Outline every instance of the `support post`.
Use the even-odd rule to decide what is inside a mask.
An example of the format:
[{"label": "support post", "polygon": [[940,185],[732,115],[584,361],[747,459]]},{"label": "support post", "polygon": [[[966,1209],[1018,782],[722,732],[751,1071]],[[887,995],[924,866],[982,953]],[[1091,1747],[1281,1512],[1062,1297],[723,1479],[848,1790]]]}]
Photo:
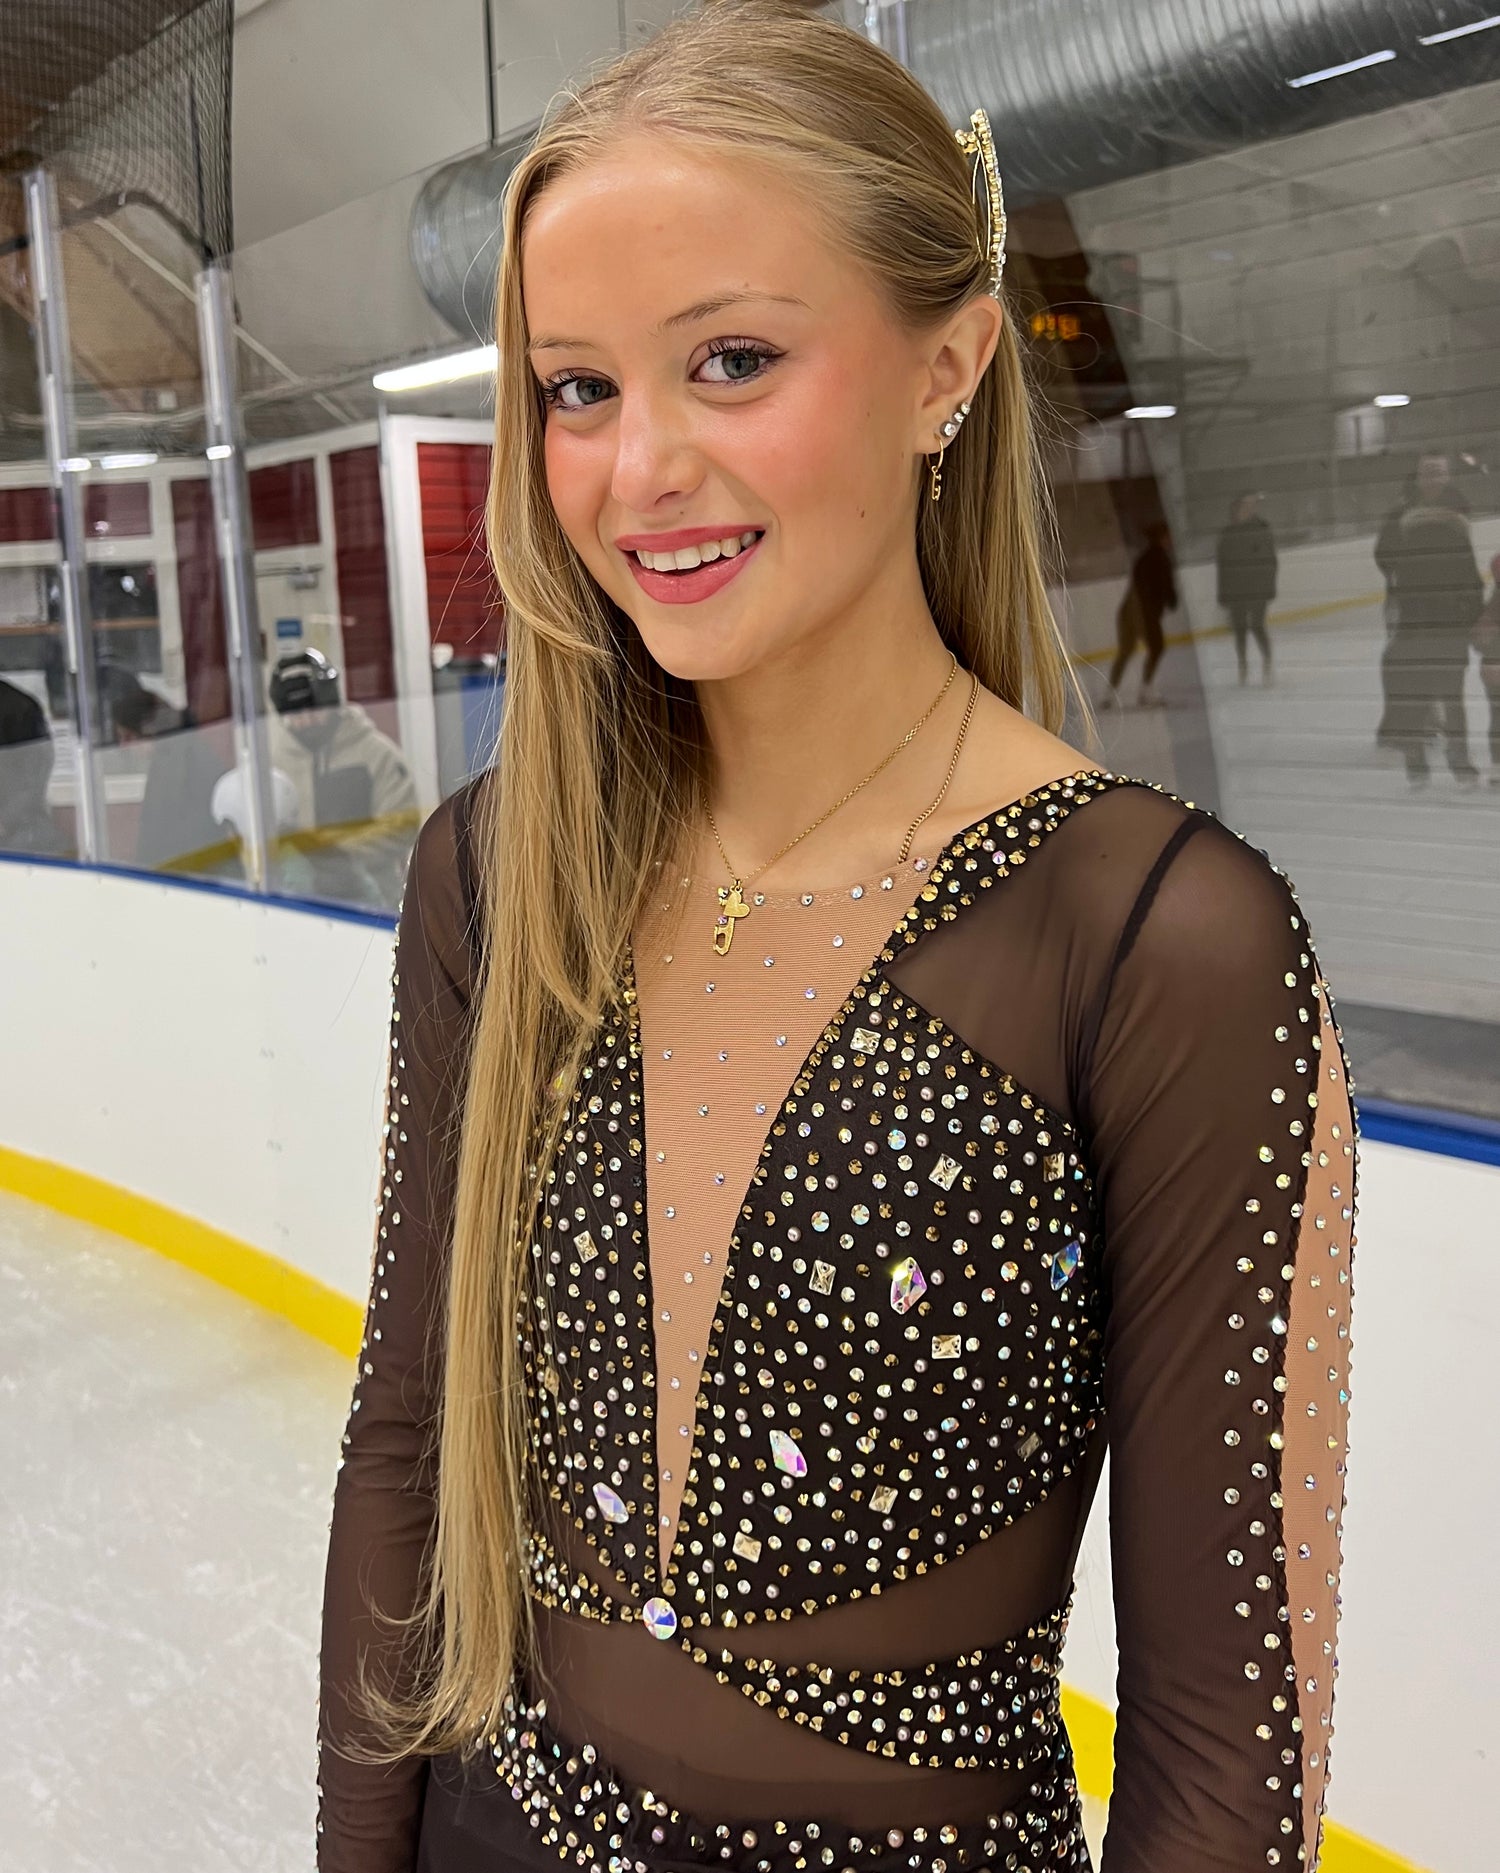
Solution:
[{"label": "support post", "polygon": [[100,718],[90,612],[80,475],[89,464],[77,455],[74,437],[71,354],[54,180],[44,167],[27,171],[24,182],[35,315],[35,336],[43,422],[59,552],[60,606],[70,707],[77,740],[77,845],[80,858],[92,863],[108,860],[107,824],[99,772],[94,758]]},{"label": "support post", "polygon": [[261,893],[270,889],[270,849],[276,833],[270,782],[270,760],[266,731],[262,649],[254,571],[248,488],[238,409],[232,278],[227,262],[216,262],[203,269],[196,278],[196,300],[205,403],[207,450],[227,640],[232,702],[245,811],[241,840],[248,881]]}]

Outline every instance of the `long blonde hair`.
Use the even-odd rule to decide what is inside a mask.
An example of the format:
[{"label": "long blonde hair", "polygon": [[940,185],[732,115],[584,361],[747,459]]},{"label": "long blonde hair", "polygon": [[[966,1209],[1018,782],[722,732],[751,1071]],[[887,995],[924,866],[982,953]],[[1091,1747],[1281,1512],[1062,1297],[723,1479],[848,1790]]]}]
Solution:
[{"label": "long blonde hair", "polygon": [[[627,134],[672,134],[770,167],[823,208],[833,236],[868,274],[899,324],[928,331],[989,287],[968,163],[934,102],[906,70],[867,40],[786,0],[723,0],[665,30],[564,97],[508,183],[497,309],[496,433],[488,517],[489,547],[508,608],[509,677],[499,771],[480,820],[487,940],[462,1129],[448,1309],[437,1531],[415,1632],[431,1646],[419,1693],[388,1726],[404,1750],[465,1747],[490,1727],[530,1635],[522,1562],[529,1514],[527,1407],[518,1342],[530,1223],[563,1120],[557,1087],[570,1085],[598,1023],[619,996],[622,953],[652,867],[684,834],[709,755],[693,691],[651,661],[628,619],[596,585],[562,531],[545,488],[542,403],[529,367],[519,259],[527,215],[551,182],[596,160]],[[1008,319],[933,504],[923,484],[913,526],[926,598],[944,641],[990,690],[1057,730],[1070,674],[1045,587],[1045,510],[1022,358]]]}]

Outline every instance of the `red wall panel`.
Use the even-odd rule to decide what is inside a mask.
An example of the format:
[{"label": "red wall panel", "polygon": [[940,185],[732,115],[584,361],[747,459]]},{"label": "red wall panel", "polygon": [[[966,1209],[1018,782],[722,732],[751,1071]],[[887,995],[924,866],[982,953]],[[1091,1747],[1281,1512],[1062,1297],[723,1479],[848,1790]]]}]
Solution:
[{"label": "red wall panel", "polygon": [[55,539],[51,487],[43,486],[0,489],[0,543],[46,542]]},{"label": "red wall panel", "polygon": [[319,530],[314,462],[310,457],[251,470],[248,477],[254,545],[256,551],[318,543]]},{"label": "red wall panel", "polygon": [[496,652],[502,639],[503,606],[488,559],[484,537],[484,517],[491,450],[483,443],[418,443],[417,452],[431,641],[450,645],[462,656]]},{"label": "red wall panel", "polygon": [[171,486],[186,685],[188,705],[200,726],[225,719],[231,712],[226,640],[210,485],[207,480],[173,480]]},{"label": "red wall panel", "polygon": [[330,457],[337,580],[341,607],[345,697],[352,701],[387,700],[395,696],[395,675],[385,527],[378,448],[372,446],[333,453]]},{"label": "red wall panel", "polygon": [[101,538],[144,537],[151,533],[151,485],[146,481],[110,482],[89,484],[85,490],[85,529],[88,536]]}]

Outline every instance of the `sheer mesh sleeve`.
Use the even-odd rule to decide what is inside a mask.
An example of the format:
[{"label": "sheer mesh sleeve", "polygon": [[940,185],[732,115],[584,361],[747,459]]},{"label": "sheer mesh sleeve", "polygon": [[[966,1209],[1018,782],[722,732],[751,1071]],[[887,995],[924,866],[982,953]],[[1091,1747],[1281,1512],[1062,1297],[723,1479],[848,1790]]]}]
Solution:
[{"label": "sheer mesh sleeve", "polygon": [[1104,1860],[1107,1873],[1244,1873],[1249,1867],[1315,1865],[1328,1750],[1344,1466],[1354,1142],[1343,1055],[1303,921],[1285,881],[1250,847],[1210,819],[1186,819],[1162,851],[1121,934],[1088,1062],[1085,1099],[1103,1200],[1108,1316],[1104,1381],[1111,1454],[1111,1524],[1120,1655],[1115,1787]]},{"label": "sheer mesh sleeve", "polygon": [[1116,1766],[1104,1873],[1231,1873],[1315,1865],[1330,1723],[1343,1487],[1355,1141],[1343,1052],[1304,922],[1286,881],[1262,854],[1208,814],[1148,786],[1126,784],[1078,809],[1050,835],[1039,806],[1025,868],[892,966],[895,981],[1079,1128],[1096,1179],[1106,1284],[1104,1388],[1120,1666]]},{"label": "sheer mesh sleeve", "polygon": [[435,1512],[433,1432],[440,1398],[440,1320],[453,1205],[457,1113],[463,1090],[473,978],[473,887],[465,861],[471,793],[465,791],[440,807],[420,833],[411,862],[396,943],[381,1200],[365,1329],[335,1495],[325,1589],[321,1660],[318,1867],[321,1873],[412,1873],[427,1770],[421,1759],[386,1767],[353,1762],[340,1746],[368,1735],[354,1694],[362,1658],[377,1683],[393,1684],[398,1677],[397,1642],[373,1612],[396,1617],[412,1611]]}]

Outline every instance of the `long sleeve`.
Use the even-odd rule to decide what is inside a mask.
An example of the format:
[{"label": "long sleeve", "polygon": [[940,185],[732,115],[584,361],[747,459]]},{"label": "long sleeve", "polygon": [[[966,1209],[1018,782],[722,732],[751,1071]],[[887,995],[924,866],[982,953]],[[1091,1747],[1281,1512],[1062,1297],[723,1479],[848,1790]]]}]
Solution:
[{"label": "long sleeve", "polygon": [[322,1628],[318,1873],[413,1873],[426,1777],[421,1758],[383,1767],[352,1761],[340,1746],[370,1735],[355,1697],[361,1659],[380,1685],[401,1683],[400,1641],[382,1621],[411,1613],[435,1516],[435,1427],[440,1398],[442,1320],[453,1207],[458,1118],[463,1094],[474,983],[473,890],[465,863],[468,790],[441,806],[421,831],[412,857],[397,934],[380,1208],[363,1342],[334,1498]]},{"label": "long sleeve", "polygon": [[1345,1444],[1355,1139],[1342,1052],[1306,927],[1285,880],[1250,846],[1204,815],[1193,815],[1166,842],[1125,923],[1100,996],[1085,1101],[1102,1192],[1108,1315],[1104,1376],[1111,1459],[1110,1515],[1120,1660],[1115,1780],[1104,1873],[1247,1873],[1315,1866],[1330,1733]]}]

